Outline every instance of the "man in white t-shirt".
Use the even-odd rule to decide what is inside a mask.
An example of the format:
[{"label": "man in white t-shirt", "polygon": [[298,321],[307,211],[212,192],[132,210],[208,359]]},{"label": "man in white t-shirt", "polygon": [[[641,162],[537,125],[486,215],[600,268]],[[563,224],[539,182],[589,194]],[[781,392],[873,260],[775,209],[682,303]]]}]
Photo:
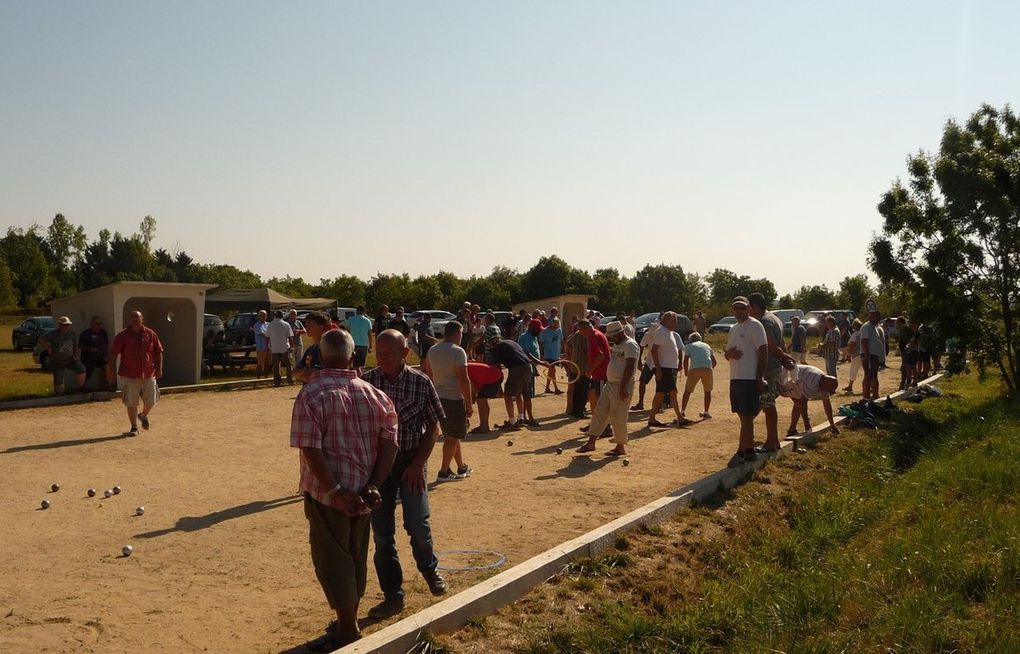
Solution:
[{"label": "man in white t-shirt", "polygon": [[588,432],[589,436],[587,443],[576,450],[580,453],[594,452],[597,437],[605,430],[607,425],[612,425],[615,447],[606,453],[607,456],[619,456],[626,455],[628,406],[634,390],[634,375],[640,353],[638,344],[627,335],[623,324],[617,320],[607,324],[606,336],[613,344],[607,369],[607,380],[596,404]]},{"label": "man in white t-shirt", "polygon": [[640,352],[644,359],[644,365],[642,365],[639,380],[638,402],[629,408],[632,411],[639,411],[644,410],[644,401],[646,386],[654,377],[654,366],[651,359],[650,353],[655,334],[660,326],[660,322],[657,321],[652,323],[644,333],[640,342]]},{"label": "man in white t-shirt", "polygon": [[808,414],[808,400],[821,400],[833,435],[838,435],[839,431],[834,422],[834,416],[829,396],[837,391],[838,381],[836,377],[827,375],[821,370],[813,366],[798,364],[793,371],[792,377],[781,384],[781,394],[785,397],[792,399],[794,404],[791,417],[791,424],[786,436],[792,436],[796,434],[798,421],[802,420],[805,432],[810,431],[811,426]]},{"label": "man in white t-shirt", "polygon": [[885,357],[885,346],[884,333],[879,324],[882,314],[877,310],[869,311],[869,319],[861,327],[860,345],[861,363],[864,371],[863,388],[863,399],[877,399],[879,390],[878,379],[879,368]]},{"label": "man in white t-shirt", "polygon": [[741,425],[738,449],[728,464],[729,468],[756,459],[754,440],[754,420],[761,409],[761,395],[768,387],[765,376],[768,353],[768,341],[763,325],[749,315],[749,302],[745,296],[737,296],[730,305],[737,322],[730,330],[724,355],[730,366],[730,394],[731,410],[738,415]]},{"label": "man in white t-shirt", "polygon": [[664,398],[668,396],[676,416],[675,424],[682,425],[690,422],[680,416],[680,404],[677,398],[677,375],[680,364],[680,350],[673,335],[678,322],[678,315],[672,311],[666,311],[661,318],[661,328],[656,331],[649,356],[653,365],[656,387],[648,422],[648,427],[667,427],[668,425],[656,419]]},{"label": "man in white t-shirt", "polygon": [[[422,370],[432,379],[445,414],[440,423],[444,436],[442,463],[437,478],[437,482],[457,480],[468,476],[473,470],[463,462],[461,440],[466,437],[468,421],[472,414],[473,394],[467,368],[468,360],[466,351],[459,345],[462,341],[463,327],[457,320],[451,320],[444,326],[444,340],[428,349]],[[452,471],[450,465],[455,460],[458,466],[457,472]]]},{"label": "man in white t-shirt", "polygon": [[269,349],[271,353],[271,363],[273,371],[274,385],[279,387],[282,383],[281,374],[281,365],[286,366],[287,384],[294,384],[293,380],[291,358],[292,342],[294,334],[292,327],[283,318],[283,312],[278,310],[274,314],[274,320],[266,326],[266,335],[269,340]]}]

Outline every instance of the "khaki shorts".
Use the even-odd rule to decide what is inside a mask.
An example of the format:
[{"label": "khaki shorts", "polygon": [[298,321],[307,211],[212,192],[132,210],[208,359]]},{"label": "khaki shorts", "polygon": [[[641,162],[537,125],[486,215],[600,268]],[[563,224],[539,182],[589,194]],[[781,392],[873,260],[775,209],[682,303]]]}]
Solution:
[{"label": "khaki shorts", "polygon": [[130,378],[120,377],[120,382],[122,389],[122,400],[125,405],[129,407],[138,407],[139,397],[145,405],[155,405],[159,398],[159,391],[158,386],[154,377],[144,378]]},{"label": "khaki shorts", "polygon": [[699,381],[701,381],[704,392],[712,392],[714,383],[714,376],[711,368],[695,368],[688,371],[684,389],[685,394],[693,391]]}]

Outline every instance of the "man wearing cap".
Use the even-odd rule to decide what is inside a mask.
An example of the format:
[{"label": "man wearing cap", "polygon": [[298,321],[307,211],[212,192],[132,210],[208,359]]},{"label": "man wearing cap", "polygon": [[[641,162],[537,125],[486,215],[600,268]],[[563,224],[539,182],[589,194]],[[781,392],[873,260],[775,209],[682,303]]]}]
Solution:
[{"label": "man wearing cap", "polygon": [[[158,400],[159,395],[157,382],[163,375],[163,347],[157,334],[145,325],[141,311],[132,311],[129,315],[128,326],[115,336],[107,366],[107,381],[112,384],[118,377],[123,394],[122,400],[126,407],[131,427],[129,436],[138,436],[137,422],[140,421],[143,428],[148,430],[150,426],[149,414]],[[139,398],[143,404],[142,412],[138,411]],[[120,359],[119,369],[116,364],[118,355]]]},{"label": "man wearing cap", "polygon": [[588,441],[576,451],[585,453],[594,451],[597,437],[611,424],[613,428],[613,435],[616,446],[607,452],[607,456],[619,456],[626,455],[626,445],[628,441],[627,422],[629,405],[634,389],[634,375],[640,353],[639,345],[627,335],[623,323],[614,320],[607,325],[606,335],[613,343],[608,362],[605,385],[594,410],[590,427]]},{"label": "man wearing cap", "polygon": [[75,373],[77,382],[73,390],[82,391],[86,390],[84,386],[86,375],[86,369],[80,358],[80,353],[77,336],[71,328],[72,322],[68,316],[60,316],[57,321],[58,327],[39,338],[43,348],[48,352],[48,366],[52,372],[53,384],[53,394],[58,395],[64,392],[64,382],[65,370],[70,370]]},{"label": "man wearing cap", "polygon": [[760,322],[750,316],[748,298],[739,295],[731,302],[731,310],[737,322],[730,330],[724,355],[730,365],[730,399],[732,412],[738,415],[740,422],[740,432],[738,450],[728,463],[728,467],[735,467],[757,458],[754,443],[754,420],[761,409],[761,394],[769,388],[765,378],[768,350],[768,339],[764,328]]},{"label": "man wearing cap", "polygon": [[780,449],[778,434],[778,416],[776,406],[776,400],[780,394],[779,385],[783,367],[790,369],[795,365],[793,358],[785,352],[785,344],[783,334],[783,322],[773,313],[767,310],[767,303],[762,293],[752,293],[748,298],[748,312],[750,317],[760,322],[764,328],[767,340],[767,357],[765,371],[767,387],[762,393],[761,407],[765,417],[767,437],[762,450],[770,452]]},{"label": "man wearing cap", "polygon": [[821,400],[833,435],[838,435],[839,431],[835,424],[831,403],[829,397],[838,389],[838,381],[836,377],[824,374],[820,369],[812,366],[797,364],[793,371],[793,378],[781,384],[781,392],[784,397],[792,398],[794,404],[787,436],[796,435],[798,421],[802,420],[805,432],[812,430],[808,414],[808,400]]}]

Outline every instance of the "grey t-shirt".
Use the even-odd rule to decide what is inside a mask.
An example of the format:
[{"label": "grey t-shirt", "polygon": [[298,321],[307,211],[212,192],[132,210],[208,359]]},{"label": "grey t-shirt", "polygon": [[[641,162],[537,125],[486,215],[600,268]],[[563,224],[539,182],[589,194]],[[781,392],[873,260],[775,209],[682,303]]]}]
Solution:
[{"label": "grey t-shirt", "polygon": [[[767,336],[778,344],[781,349],[785,350],[785,343],[783,335],[783,323],[773,312],[765,312],[760,321],[765,329]],[[766,367],[766,373],[776,373],[782,369],[781,359],[776,357],[770,350]]]},{"label": "grey t-shirt", "polygon": [[74,349],[77,342],[77,337],[73,329],[63,333],[58,329],[50,332],[45,335],[45,339],[50,347],[50,366],[53,368],[60,368],[67,367],[74,359]]},{"label": "grey t-shirt", "polygon": [[437,394],[441,399],[454,400],[462,399],[457,373],[457,367],[466,367],[468,362],[465,350],[458,345],[444,341],[433,346],[428,351],[427,360],[433,376],[433,381]]}]

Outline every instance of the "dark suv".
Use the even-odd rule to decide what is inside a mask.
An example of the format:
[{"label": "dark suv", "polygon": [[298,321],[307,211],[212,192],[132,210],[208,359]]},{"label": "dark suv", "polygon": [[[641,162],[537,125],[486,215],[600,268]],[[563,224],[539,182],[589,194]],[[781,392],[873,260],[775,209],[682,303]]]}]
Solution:
[{"label": "dark suv", "polygon": [[12,346],[14,350],[29,349],[33,349],[36,345],[40,336],[54,330],[57,326],[52,316],[36,316],[26,319],[12,330]]},{"label": "dark suv", "polygon": [[252,327],[257,321],[258,314],[254,312],[238,313],[228,319],[224,325],[224,341],[228,344],[234,344],[249,345],[254,344],[254,332]]}]

